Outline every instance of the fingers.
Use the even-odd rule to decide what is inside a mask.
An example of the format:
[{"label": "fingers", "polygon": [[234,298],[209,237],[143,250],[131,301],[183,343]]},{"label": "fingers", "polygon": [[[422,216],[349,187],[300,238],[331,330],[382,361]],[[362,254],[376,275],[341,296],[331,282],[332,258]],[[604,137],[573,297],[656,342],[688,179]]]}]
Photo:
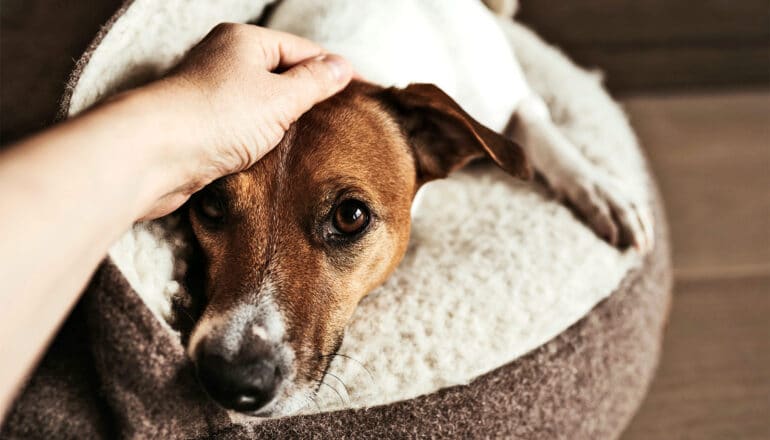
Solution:
[{"label": "fingers", "polygon": [[244,53],[249,53],[252,59],[266,70],[271,71],[278,69],[284,69],[300,62],[320,55],[325,52],[321,46],[309,40],[287,33],[248,24],[232,23],[219,23],[209,33],[198,45],[203,45],[213,40],[223,41],[232,46],[239,46]]},{"label": "fingers", "polygon": [[314,105],[336,93],[346,86],[353,76],[352,66],[340,56],[332,54],[326,54],[302,62],[292,67],[280,75],[282,80],[281,93],[286,97],[285,101],[294,120]]},{"label": "fingers", "polygon": [[266,37],[262,43],[270,46],[273,50],[268,52],[273,56],[268,56],[266,60],[266,68],[271,71],[277,69],[282,70],[304,61],[321,55],[325,52],[322,47],[311,41],[291,34],[262,28],[258,28],[261,32],[265,33]]}]

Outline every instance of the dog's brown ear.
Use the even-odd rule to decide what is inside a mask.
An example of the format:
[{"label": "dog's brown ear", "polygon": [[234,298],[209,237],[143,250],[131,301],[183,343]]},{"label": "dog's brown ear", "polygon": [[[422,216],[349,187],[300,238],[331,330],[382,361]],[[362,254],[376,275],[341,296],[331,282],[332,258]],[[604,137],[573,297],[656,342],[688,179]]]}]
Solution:
[{"label": "dog's brown ear", "polygon": [[473,159],[487,156],[508,173],[519,178],[529,179],[532,173],[521,147],[506,137],[486,127],[471,117],[451,98],[436,86],[431,84],[412,84],[405,88],[388,88],[380,92],[380,96],[384,103],[394,114],[413,149],[418,171],[418,184],[422,184],[434,179],[443,178],[453,171],[460,168]]}]

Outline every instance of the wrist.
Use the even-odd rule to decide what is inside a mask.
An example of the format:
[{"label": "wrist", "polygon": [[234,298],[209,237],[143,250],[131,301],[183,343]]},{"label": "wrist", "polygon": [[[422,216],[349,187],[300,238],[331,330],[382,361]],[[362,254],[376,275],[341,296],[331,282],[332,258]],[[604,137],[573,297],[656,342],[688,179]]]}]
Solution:
[{"label": "wrist", "polygon": [[164,79],[140,88],[123,93],[106,105],[116,107],[112,110],[126,123],[126,137],[140,141],[130,147],[128,154],[132,155],[137,167],[135,171],[141,180],[141,199],[139,217],[147,217],[159,200],[180,197],[182,201],[187,197],[213,180],[214,176],[202,168],[205,162],[201,154],[212,138],[209,127],[211,119],[206,115],[207,107],[202,101],[201,94],[188,85]]}]

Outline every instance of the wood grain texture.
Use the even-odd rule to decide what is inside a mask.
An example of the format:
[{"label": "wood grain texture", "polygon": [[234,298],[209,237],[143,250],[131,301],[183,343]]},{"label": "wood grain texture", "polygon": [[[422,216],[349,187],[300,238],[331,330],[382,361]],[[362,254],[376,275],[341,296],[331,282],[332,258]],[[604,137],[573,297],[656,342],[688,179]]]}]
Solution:
[{"label": "wood grain texture", "polygon": [[580,64],[585,67],[603,71],[607,87],[616,94],[627,95],[650,91],[700,91],[727,87],[764,85],[770,83],[770,51],[766,45],[752,44],[684,45],[676,45],[624,47],[575,47],[569,53]]},{"label": "wood grain texture", "polygon": [[712,41],[716,42],[729,41],[758,42],[770,39],[770,4],[765,0],[703,0],[696,3],[685,0],[582,0],[578,2],[567,2],[520,0],[521,5],[518,17],[525,21],[538,24],[538,30],[548,35],[580,45],[615,45],[664,44],[688,42],[695,43]]},{"label": "wood grain texture", "polygon": [[673,242],[674,267],[678,278],[732,275],[748,272],[770,274],[770,91],[700,95],[679,95],[660,97],[641,97],[625,100],[624,104],[642,144],[648,155],[659,181],[669,216]]},{"label": "wood grain texture", "polygon": [[770,277],[764,276],[739,279],[692,281],[677,284],[664,349],[662,362],[649,394],[640,411],[625,432],[622,440],[651,439],[720,439],[765,440],[770,438],[770,329]]},{"label": "wood grain texture", "polygon": [[530,0],[522,0],[518,18],[532,27],[546,39],[564,48],[582,65],[601,68],[606,74],[608,87],[615,92],[625,93],[656,89],[675,89],[760,84],[770,84],[770,4],[765,0],[706,0],[699,2],[683,0],[585,0],[578,2],[549,2]]}]

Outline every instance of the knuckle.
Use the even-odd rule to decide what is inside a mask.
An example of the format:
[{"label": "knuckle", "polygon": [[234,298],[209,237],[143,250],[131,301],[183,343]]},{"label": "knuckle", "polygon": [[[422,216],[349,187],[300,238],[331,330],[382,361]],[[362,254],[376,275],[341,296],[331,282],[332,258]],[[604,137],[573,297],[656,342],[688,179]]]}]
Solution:
[{"label": "knuckle", "polygon": [[247,37],[251,26],[249,25],[238,23],[223,22],[216,25],[213,31],[217,36],[228,40],[234,43],[239,44],[245,41],[248,41]]},{"label": "knuckle", "polygon": [[237,24],[228,22],[221,22],[214,26],[212,33],[220,35],[223,34],[227,34],[232,33],[237,26]]},{"label": "knuckle", "polygon": [[301,79],[301,83],[300,87],[309,95],[308,98],[312,98],[314,99],[321,89],[326,87],[325,82],[325,78],[322,71],[316,63],[310,62],[296,66],[295,78]]},{"label": "knuckle", "polygon": [[297,73],[301,76],[303,76],[314,77],[317,70],[313,64],[311,63],[304,63],[297,66]]}]

